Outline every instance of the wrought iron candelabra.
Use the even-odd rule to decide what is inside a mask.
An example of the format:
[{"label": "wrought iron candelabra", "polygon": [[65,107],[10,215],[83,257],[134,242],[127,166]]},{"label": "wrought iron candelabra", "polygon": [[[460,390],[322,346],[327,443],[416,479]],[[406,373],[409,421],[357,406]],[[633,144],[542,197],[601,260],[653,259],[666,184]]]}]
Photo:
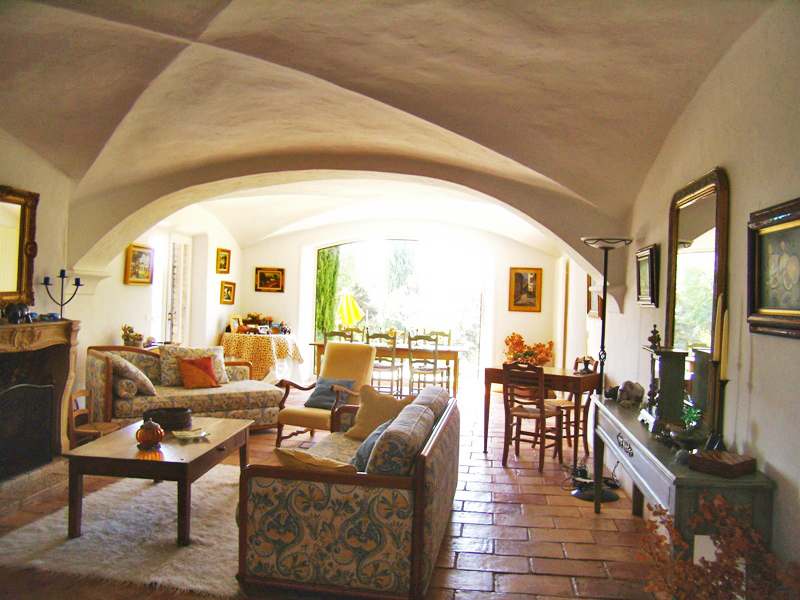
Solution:
[{"label": "wrought iron candelabra", "polygon": [[50,292],[50,286],[53,285],[49,276],[45,276],[42,282],[46,289],[49,297],[55,303],[59,305],[60,309],[59,315],[63,320],[63,307],[71,301],[75,296],[79,288],[83,285],[80,279],[76,277],[73,284],[75,287],[71,295],[66,301],[64,300],[65,292],[64,287],[66,278],[67,279],[66,269],[61,269],[58,276],[61,280],[60,301],[55,299]]}]

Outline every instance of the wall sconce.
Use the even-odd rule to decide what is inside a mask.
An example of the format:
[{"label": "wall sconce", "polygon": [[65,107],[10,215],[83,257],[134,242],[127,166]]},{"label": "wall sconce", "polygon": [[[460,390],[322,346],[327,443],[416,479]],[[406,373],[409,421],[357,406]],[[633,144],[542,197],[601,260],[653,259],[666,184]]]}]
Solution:
[{"label": "wall sconce", "polygon": [[58,276],[61,280],[60,301],[55,299],[50,292],[50,286],[52,285],[50,276],[45,276],[42,283],[46,288],[48,295],[54,303],[58,304],[60,308],[60,318],[63,318],[63,307],[71,301],[75,296],[78,290],[82,285],[80,278],[75,277],[74,284],[75,288],[71,296],[65,302],[64,297],[64,285],[67,278],[66,269],[61,269]]}]

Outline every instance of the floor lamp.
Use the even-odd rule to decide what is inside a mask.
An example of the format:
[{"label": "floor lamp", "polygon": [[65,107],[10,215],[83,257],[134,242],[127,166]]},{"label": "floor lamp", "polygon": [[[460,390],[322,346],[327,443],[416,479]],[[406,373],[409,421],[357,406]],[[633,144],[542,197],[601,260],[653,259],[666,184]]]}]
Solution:
[{"label": "floor lamp", "polygon": [[[606,359],[605,342],[608,277],[608,255],[611,250],[631,244],[632,240],[628,238],[609,236],[587,236],[580,239],[588,246],[603,250],[603,283],[601,317],[601,331],[600,348],[598,356],[599,362],[600,385],[601,401],[605,391],[605,379],[604,364]],[[582,488],[574,491],[572,496],[587,501],[594,501],[596,487],[583,486]],[[620,497],[611,490],[602,488],[600,502],[607,502],[616,500]],[[602,481],[602,472],[594,474],[595,478],[600,477]]]}]

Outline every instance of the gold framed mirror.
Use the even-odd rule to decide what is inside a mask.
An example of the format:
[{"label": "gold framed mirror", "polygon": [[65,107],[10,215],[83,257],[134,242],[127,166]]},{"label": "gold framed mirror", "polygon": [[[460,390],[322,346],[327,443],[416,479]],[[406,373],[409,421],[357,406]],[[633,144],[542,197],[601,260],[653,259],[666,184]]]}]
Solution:
[{"label": "gold framed mirror", "polygon": [[13,302],[32,305],[34,301],[33,284],[34,259],[37,253],[37,244],[35,238],[36,209],[39,201],[39,194],[15,189],[8,186],[0,186],[0,256],[4,257],[0,263],[0,307]]},{"label": "gold framed mirror", "polygon": [[727,303],[729,185],[726,172],[719,166],[680,189],[673,195],[669,215],[668,264],[666,291],[665,346],[689,351],[687,372],[693,374],[687,382],[687,394],[693,405],[701,409],[710,433],[720,434],[722,408],[719,404],[719,362],[714,360],[722,348],[715,348],[714,333],[719,329],[718,320],[722,319]]}]

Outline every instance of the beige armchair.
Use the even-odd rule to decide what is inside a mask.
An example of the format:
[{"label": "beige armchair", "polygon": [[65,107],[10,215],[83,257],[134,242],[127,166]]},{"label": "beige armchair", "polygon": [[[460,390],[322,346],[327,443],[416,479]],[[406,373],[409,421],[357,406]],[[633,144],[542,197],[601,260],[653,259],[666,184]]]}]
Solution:
[{"label": "beige armchair", "polygon": [[[313,436],[315,429],[330,431],[332,412],[342,403],[356,404],[359,397],[358,393],[363,384],[370,384],[376,349],[372,346],[358,343],[336,342],[328,342],[325,346],[318,382],[306,387],[287,380],[280,380],[277,385],[285,390],[279,406],[276,447],[280,447],[282,440],[307,432]],[[301,406],[285,406],[291,389],[306,390],[314,390],[322,379],[329,380],[353,380],[352,391],[339,385],[327,385],[328,389],[323,391],[334,392],[331,407]],[[304,428],[283,436],[284,425]]]}]

